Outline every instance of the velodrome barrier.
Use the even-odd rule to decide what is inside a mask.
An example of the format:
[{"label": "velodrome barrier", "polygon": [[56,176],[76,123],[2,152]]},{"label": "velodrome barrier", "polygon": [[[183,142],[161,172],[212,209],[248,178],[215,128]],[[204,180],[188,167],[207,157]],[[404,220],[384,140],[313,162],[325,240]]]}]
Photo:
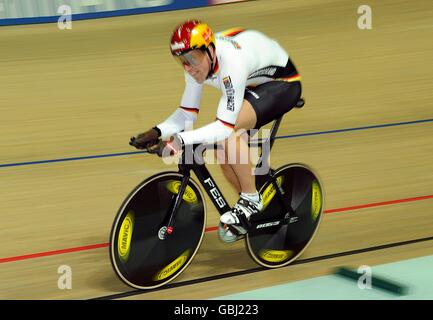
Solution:
[{"label": "velodrome barrier", "polygon": [[70,14],[72,21],[78,20],[104,18],[111,17],[129,15],[176,10],[202,7],[234,2],[249,1],[247,0],[0,0],[0,26],[57,22],[64,14]]}]

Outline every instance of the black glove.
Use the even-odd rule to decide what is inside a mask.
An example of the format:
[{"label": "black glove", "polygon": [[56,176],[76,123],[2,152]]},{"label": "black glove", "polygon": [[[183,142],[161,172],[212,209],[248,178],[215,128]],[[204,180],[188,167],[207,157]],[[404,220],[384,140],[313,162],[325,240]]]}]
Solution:
[{"label": "black glove", "polygon": [[134,147],[138,149],[149,149],[159,143],[159,132],[155,129],[153,128],[145,132],[137,135],[137,137],[131,137],[129,144]]}]

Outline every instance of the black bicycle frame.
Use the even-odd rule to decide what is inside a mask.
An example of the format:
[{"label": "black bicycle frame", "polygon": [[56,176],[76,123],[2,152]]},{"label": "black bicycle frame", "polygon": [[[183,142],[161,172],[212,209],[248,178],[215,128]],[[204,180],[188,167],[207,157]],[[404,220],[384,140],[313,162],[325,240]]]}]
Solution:
[{"label": "black bicycle frame", "polygon": [[172,201],[167,211],[168,223],[166,218],[163,223],[165,226],[165,231],[163,232],[162,239],[173,232],[173,227],[180,203],[189,181],[191,169],[195,173],[198,178],[200,183],[207,193],[220,214],[221,215],[231,210],[231,209],[219,188],[214,181],[211,175],[205,165],[201,154],[198,156],[202,159],[201,164],[197,163],[194,157],[192,163],[187,163],[186,158],[188,158],[188,152],[195,152],[196,148],[195,145],[192,149],[188,148],[183,152],[181,160],[178,165],[179,171],[182,175],[181,185],[177,194]]},{"label": "black bicycle frame", "polygon": [[[221,215],[231,210],[226,200],[205,165],[203,154],[207,149],[217,149],[216,145],[195,145],[185,149],[178,165],[179,171],[183,176],[181,181],[181,185],[177,194],[171,204],[167,212],[169,216],[166,233],[170,234],[173,230],[173,226],[178,209],[190,178],[190,174],[191,170],[195,173],[200,183],[212,201],[215,207]],[[284,221],[291,223],[296,222],[297,218],[289,203],[283,200],[284,192],[277,182],[272,169],[269,169],[265,175],[256,175],[256,185],[258,189],[265,183],[271,179],[276,191],[277,196],[286,212],[285,217],[279,220],[271,221],[264,224],[259,222],[250,226],[255,229],[277,226]],[[278,118],[274,123],[272,127],[270,136],[264,142],[260,141],[254,144],[262,149],[259,160],[256,167],[256,171],[267,160],[275,140],[276,133],[283,118]],[[253,145],[249,142],[249,146]]]},{"label": "black bicycle frame", "polygon": [[[212,201],[219,213],[221,215],[231,210],[231,209],[219,188],[213,179],[210,173],[206,167],[203,160],[200,164],[195,161],[191,164],[187,164],[179,163],[179,172],[184,175],[182,182],[189,180],[190,173],[191,169],[197,177],[200,183]],[[185,161],[185,157],[183,154],[181,163]],[[193,148],[193,152],[197,149]],[[202,154],[198,156],[202,158]]]}]

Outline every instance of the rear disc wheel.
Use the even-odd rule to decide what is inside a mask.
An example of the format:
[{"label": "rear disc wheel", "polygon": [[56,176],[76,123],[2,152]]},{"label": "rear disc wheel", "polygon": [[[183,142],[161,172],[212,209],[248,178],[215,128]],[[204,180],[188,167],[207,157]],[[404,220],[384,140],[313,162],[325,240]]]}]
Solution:
[{"label": "rear disc wheel", "polygon": [[[260,190],[263,200],[263,209],[261,213],[251,217],[251,222],[259,224],[260,228],[249,231],[245,239],[248,252],[255,262],[269,268],[281,267],[289,264],[299,257],[312,240],[318,228],[321,219],[324,206],[324,196],[322,186],[317,176],[308,166],[301,164],[290,164],[277,169],[274,173],[277,182],[284,192],[283,201],[291,206],[295,214],[290,221],[274,185],[270,180],[265,183]],[[276,223],[285,217],[285,221]]]}]

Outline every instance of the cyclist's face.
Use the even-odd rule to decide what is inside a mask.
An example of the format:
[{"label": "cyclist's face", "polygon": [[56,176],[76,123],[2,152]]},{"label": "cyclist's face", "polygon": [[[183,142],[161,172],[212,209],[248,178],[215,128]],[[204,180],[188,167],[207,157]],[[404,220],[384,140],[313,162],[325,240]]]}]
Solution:
[{"label": "cyclist's face", "polygon": [[206,80],[210,67],[210,60],[208,56],[204,51],[196,49],[188,52],[177,58],[182,65],[185,71],[193,77],[198,83],[202,83]]}]

